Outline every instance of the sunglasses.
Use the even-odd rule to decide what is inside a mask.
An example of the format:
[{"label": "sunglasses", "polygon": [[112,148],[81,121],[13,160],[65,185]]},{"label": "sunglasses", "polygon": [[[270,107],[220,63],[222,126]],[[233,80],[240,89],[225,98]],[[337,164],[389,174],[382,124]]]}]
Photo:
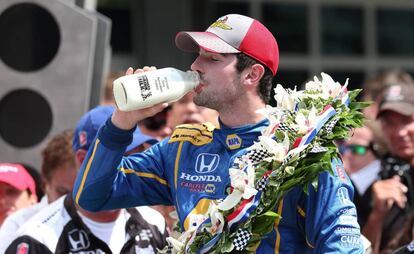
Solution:
[{"label": "sunglasses", "polygon": [[148,129],[152,131],[157,131],[159,130],[166,125],[166,118],[158,117],[152,117],[141,120],[141,124],[143,125]]},{"label": "sunglasses", "polygon": [[367,152],[370,148],[369,146],[357,145],[355,144],[351,145],[347,145],[343,144],[339,146],[339,151],[342,155],[343,154],[347,151],[349,151],[353,154],[363,155],[367,153]]}]

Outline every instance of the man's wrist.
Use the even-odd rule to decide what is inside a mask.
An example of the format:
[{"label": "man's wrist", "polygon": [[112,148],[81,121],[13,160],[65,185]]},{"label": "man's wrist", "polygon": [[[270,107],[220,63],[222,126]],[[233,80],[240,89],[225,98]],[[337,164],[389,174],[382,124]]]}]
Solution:
[{"label": "man's wrist", "polygon": [[135,128],[137,123],[132,121],[131,120],[128,116],[127,118],[127,113],[123,112],[121,112],[117,109],[116,108],[114,112],[112,115],[111,119],[111,123],[116,127],[123,130],[128,131]]}]

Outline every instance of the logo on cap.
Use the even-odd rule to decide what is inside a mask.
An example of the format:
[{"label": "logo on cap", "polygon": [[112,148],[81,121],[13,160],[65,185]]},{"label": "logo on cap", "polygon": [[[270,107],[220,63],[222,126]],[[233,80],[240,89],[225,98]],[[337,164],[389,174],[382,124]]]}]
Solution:
[{"label": "logo on cap", "polygon": [[17,173],[18,171],[18,169],[16,167],[7,165],[3,165],[1,166],[0,167],[0,172],[12,172]]},{"label": "logo on cap", "polygon": [[81,133],[80,131],[78,135],[79,137],[79,142],[81,146],[83,146],[87,144],[87,135],[86,131],[81,131]]},{"label": "logo on cap", "polygon": [[387,100],[391,101],[402,100],[403,98],[403,97],[401,93],[401,86],[391,86],[389,89],[388,93],[386,97]]},{"label": "logo on cap", "polygon": [[220,28],[226,30],[232,30],[232,28],[228,25],[226,23],[228,19],[228,17],[226,16],[224,17],[223,17],[214,22],[211,26],[210,24],[210,28],[214,28],[215,27]]}]

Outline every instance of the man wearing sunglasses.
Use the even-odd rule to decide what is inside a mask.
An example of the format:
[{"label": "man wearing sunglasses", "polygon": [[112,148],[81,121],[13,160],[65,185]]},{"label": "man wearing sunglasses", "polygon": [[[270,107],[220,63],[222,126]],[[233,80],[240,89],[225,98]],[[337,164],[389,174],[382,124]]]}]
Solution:
[{"label": "man wearing sunglasses", "polygon": [[372,186],[372,210],[368,218],[367,223],[363,229],[363,232],[372,243],[375,250],[385,251],[394,250],[398,247],[413,240],[413,234],[411,229],[403,230],[405,225],[409,224],[413,211],[414,196],[413,181],[414,153],[414,84],[394,84],[385,89],[381,96],[377,118],[380,122],[390,153],[390,154],[381,159],[382,164],[380,175],[382,180],[376,181]]},{"label": "man wearing sunglasses", "polygon": [[350,177],[356,191],[354,195],[354,200],[358,213],[358,221],[362,228],[363,227],[371,210],[370,202],[371,198],[371,185],[380,178],[378,177],[381,166],[380,162],[376,157],[373,147],[374,134],[368,126],[363,126],[365,127],[355,129],[348,140],[339,145],[339,149],[343,159],[345,169]]}]

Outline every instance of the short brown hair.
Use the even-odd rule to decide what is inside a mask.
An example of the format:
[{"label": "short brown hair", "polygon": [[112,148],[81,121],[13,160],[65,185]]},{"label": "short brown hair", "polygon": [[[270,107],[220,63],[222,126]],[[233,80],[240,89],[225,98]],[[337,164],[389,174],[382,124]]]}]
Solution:
[{"label": "short brown hair", "polygon": [[259,95],[263,101],[267,104],[269,103],[271,98],[271,94],[273,75],[270,69],[256,60],[249,56],[243,53],[240,53],[236,54],[237,58],[238,62],[237,60],[236,68],[240,74],[245,68],[247,68],[255,64],[262,64],[265,70],[264,74],[259,83],[259,85],[257,90]]},{"label": "short brown hair", "polygon": [[413,85],[414,82],[410,74],[400,69],[390,69],[382,72],[373,77],[370,78],[365,81],[362,87],[363,89],[363,95],[366,100],[370,100],[377,101],[382,92],[388,87],[394,85],[406,85],[404,84]]},{"label": "short brown hair", "polygon": [[105,81],[104,93],[102,97],[104,104],[112,104],[115,102],[113,94],[113,81],[118,78],[125,75],[125,72],[119,71],[117,72],[113,72],[109,73]]},{"label": "short brown hair", "polygon": [[68,129],[52,137],[45,147],[42,152],[42,159],[41,174],[43,178],[47,181],[51,180],[52,175],[59,166],[66,165],[71,166],[75,168],[75,157],[72,148],[73,129]]}]

